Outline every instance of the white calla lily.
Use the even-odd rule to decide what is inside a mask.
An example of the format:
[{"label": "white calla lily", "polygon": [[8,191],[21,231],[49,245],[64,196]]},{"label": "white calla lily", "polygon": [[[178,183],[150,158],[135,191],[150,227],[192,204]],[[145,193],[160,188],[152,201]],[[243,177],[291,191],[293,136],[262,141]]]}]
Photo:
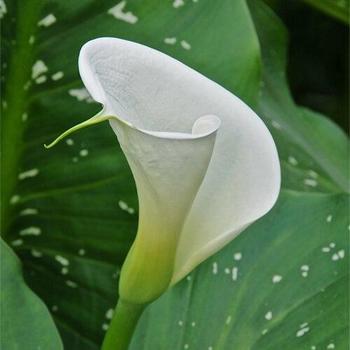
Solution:
[{"label": "white calla lily", "polygon": [[79,60],[79,70],[86,88],[94,99],[103,105],[103,109],[96,118],[104,119],[108,118],[130,165],[135,179],[139,200],[140,213],[137,237],[129,253],[121,273],[120,288],[121,298],[137,304],[153,300],[170,286],[181,279],[200,263],[224,246],[249,225],[268,212],[276,201],[280,188],[280,166],[275,144],[268,130],[260,118],[241,100],[214,82],[176,60],[151,48],[136,43],[114,38],[99,38],[86,43],[81,50]]}]

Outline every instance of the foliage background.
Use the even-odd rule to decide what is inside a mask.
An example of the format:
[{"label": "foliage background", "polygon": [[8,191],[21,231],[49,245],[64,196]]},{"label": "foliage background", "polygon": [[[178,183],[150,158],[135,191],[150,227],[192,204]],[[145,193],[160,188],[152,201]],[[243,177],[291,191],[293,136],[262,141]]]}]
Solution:
[{"label": "foliage background", "polygon": [[[70,126],[94,114],[100,108],[85,98],[77,98],[72,92],[83,88],[77,72],[77,58],[80,46],[91,38],[110,35],[137,41],[163,51],[205,74],[242,98],[263,118],[276,141],[281,161],[283,179],[281,196],[275,208],[220,252],[204,263],[178,285],[148,307],[137,329],[131,349],[263,349],[346,349],[348,345],[348,172],[348,139],[344,132],[348,127],[348,5],[347,1],[232,1],[122,1],[124,14],[129,11],[138,17],[137,23],[131,24],[107,13],[118,1],[10,0],[0,4],[2,14],[1,143],[2,236],[4,240],[1,257],[2,294],[1,347],[5,349],[63,349],[98,349],[115,305],[119,269],[133,239],[137,224],[137,198],[130,171],[108,125],[102,125],[80,133],[51,151],[45,151],[42,145]],[[32,77],[32,65],[41,59],[48,68],[37,77]],[[38,26],[38,22],[52,12],[58,20],[48,26]],[[164,43],[165,37],[177,37],[175,46]],[[56,72],[64,72],[62,79],[52,79]],[[327,114],[339,127],[319,113]],[[295,104],[294,99],[298,104],[313,108],[315,112]],[[288,30],[290,34],[289,52],[287,48]]]},{"label": "foliage background", "polygon": [[289,34],[288,62],[287,69],[291,91],[297,103],[311,108],[326,115],[333,120],[348,133],[349,127],[349,85],[348,81],[349,73],[349,58],[348,41],[349,27],[339,20],[322,12],[315,10],[315,8],[300,1],[273,1],[271,5],[281,18],[287,27]]}]

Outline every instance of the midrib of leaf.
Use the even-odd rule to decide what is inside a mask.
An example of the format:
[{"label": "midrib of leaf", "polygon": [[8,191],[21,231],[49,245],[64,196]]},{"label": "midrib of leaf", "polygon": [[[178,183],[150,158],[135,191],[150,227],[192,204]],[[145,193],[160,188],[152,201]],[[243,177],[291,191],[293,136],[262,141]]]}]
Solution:
[{"label": "midrib of leaf", "polygon": [[16,189],[17,179],[17,172],[19,168],[22,148],[24,128],[25,124],[22,120],[22,115],[25,111],[27,104],[27,95],[28,91],[23,88],[26,83],[31,77],[31,67],[34,57],[33,45],[29,42],[30,37],[36,33],[38,20],[44,2],[39,0],[23,0],[18,3],[17,13],[16,44],[12,51],[9,63],[9,73],[7,77],[7,81],[4,100],[7,102],[7,108],[4,113],[1,130],[1,144],[2,150],[1,163],[2,179],[1,177],[2,206],[1,210],[2,218],[1,230],[4,235],[6,235],[12,211],[10,203],[10,199]]}]

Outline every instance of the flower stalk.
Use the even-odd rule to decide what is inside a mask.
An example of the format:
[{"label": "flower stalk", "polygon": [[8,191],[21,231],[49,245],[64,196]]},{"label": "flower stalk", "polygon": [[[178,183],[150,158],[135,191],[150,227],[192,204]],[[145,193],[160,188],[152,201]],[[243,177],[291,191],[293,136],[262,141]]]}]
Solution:
[{"label": "flower stalk", "polygon": [[112,320],[110,324],[107,332],[103,341],[101,350],[127,350],[132,338],[135,329],[139,319],[146,305],[134,304],[119,299]]}]

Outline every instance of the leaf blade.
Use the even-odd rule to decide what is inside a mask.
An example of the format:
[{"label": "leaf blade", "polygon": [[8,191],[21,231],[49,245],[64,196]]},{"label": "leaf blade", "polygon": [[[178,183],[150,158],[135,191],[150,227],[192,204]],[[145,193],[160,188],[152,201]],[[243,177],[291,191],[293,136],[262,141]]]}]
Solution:
[{"label": "leaf blade", "polygon": [[62,350],[63,346],[54,323],[45,305],[26,285],[23,279],[19,260],[7,245],[1,239],[1,308],[2,314],[1,331],[2,335],[1,340],[1,348],[11,350],[26,348],[29,349],[49,348],[53,350]]}]

